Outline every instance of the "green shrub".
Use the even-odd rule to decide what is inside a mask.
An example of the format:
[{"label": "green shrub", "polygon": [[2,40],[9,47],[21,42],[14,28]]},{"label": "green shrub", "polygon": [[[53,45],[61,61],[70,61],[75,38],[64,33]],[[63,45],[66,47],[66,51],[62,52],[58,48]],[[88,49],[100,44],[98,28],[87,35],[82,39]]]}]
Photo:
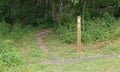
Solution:
[{"label": "green shrub", "polygon": [[31,25],[22,26],[21,24],[17,23],[13,25],[11,25],[5,22],[1,22],[0,25],[0,37],[4,38],[5,39],[11,39],[18,40],[19,39],[29,32],[33,30],[33,27],[32,29]]},{"label": "green shrub", "polygon": [[29,25],[25,26],[25,27],[15,24],[12,29],[8,36],[13,39],[16,40],[20,39],[22,37],[29,32],[33,30],[33,28]]},{"label": "green shrub", "polygon": [[7,35],[5,34],[9,34],[11,29],[11,26],[8,24],[4,22],[1,22],[0,25],[0,35],[4,37]]},{"label": "green shrub", "polygon": [[[81,35],[83,44],[84,43],[90,43],[96,41],[101,41],[105,40],[112,39],[116,38],[119,34],[118,31],[116,33],[116,27],[115,20],[116,22],[115,18],[107,13],[104,13],[100,18],[96,18],[90,19],[85,20],[85,29],[86,30],[82,31]],[[63,16],[65,17],[61,17],[58,21],[59,24],[59,21],[61,25],[58,26],[55,30],[55,32],[62,41],[68,43],[75,43],[77,39],[76,36],[77,38],[77,28],[76,30],[77,26],[76,27],[77,23],[74,21],[73,20],[71,16],[72,15],[67,15],[69,14],[65,15]],[[61,24],[62,23],[64,24]]]},{"label": "green shrub", "polygon": [[0,67],[5,67],[3,66],[8,67],[19,65],[23,63],[23,60],[21,56],[17,51],[17,49],[15,45],[15,42],[21,38],[25,35],[32,31],[33,30],[34,30],[30,25],[24,26],[23,26],[18,23],[17,23],[13,25],[8,24],[4,22],[1,22],[0,25]]},{"label": "green shrub", "polygon": [[[59,25],[60,26],[55,29],[55,33],[57,33],[57,34],[62,41],[62,42],[71,43],[75,42],[76,40],[76,33],[77,35],[76,30],[76,24],[73,20],[72,22],[71,15],[67,14],[63,14],[63,17],[59,17],[61,18],[58,20]],[[64,18],[64,16],[65,16],[65,17]],[[66,18],[67,18],[67,19],[66,20]]]},{"label": "green shrub", "polygon": [[59,37],[62,41],[67,43],[71,43],[76,41],[76,32],[68,29],[62,26],[60,28],[55,31],[59,36]]},{"label": "green shrub", "polygon": [[4,66],[14,66],[19,65],[23,63],[21,56],[16,52],[10,52],[2,54],[1,58],[1,62],[2,61]]},{"label": "green shrub", "polygon": [[1,40],[0,43],[0,62],[1,62],[3,66],[13,66],[17,65],[22,64],[22,59],[20,55],[18,54],[14,45],[11,41],[10,43],[10,40]]}]

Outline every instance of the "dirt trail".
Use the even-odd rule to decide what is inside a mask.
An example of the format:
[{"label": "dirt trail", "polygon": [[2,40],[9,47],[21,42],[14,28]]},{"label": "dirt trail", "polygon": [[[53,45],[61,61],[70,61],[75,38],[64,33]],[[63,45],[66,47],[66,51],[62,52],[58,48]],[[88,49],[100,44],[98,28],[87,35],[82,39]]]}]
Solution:
[{"label": "dirt trail", "polygon": [[46,34],[52,31],[52,29],[45,29],[41,31],[36,35],[36,39],[39,45],[40,45],[40,49],[47,55],[49,55],[47,56],[51,59],[53,59],[53,57],[51,53],[49,51],[49,47],[48,49],[44,42],[43,38],[45,35]]}]

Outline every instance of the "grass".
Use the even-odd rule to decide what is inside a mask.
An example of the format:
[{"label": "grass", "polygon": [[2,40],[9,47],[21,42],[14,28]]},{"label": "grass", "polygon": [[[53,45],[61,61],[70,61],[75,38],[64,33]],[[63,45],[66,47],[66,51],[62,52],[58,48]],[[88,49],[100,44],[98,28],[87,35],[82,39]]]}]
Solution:
[{"label": "grass", "polygon": [[101,42],[97,42],[93,44],[86,45],[82,45],[82,52],[80,54],[76,53],[76,45],[74,44],[70,44],[72,45],[64,43],[60,41],[56,35],[52,32],[48,34],[44,37],[44,39],[46,44],[49,49],[49,51],[53,53],[56,58],[65,58],[63,59],[70,58],[83,57],[93,55],[99,55],[103,54],[101,55],[108,54],[120,54],[120,47],[119,42],[120,44],[120,39],[114,40],[105,41]]},{"label": "grass", "polygon": [[40,47],[36,40],[36,32],[35,31],[31,31],[33,32],[29,33],[17,42],[17,44],[16,44],[20,53],[21,53],[24,59],[25,63],[36,63],[46,60],[48,58],[46,54],[44,54],[40,48]]},{"label": "grass", "polygon": [[27,64],[15,67],[10,68],[9,71],[6,72],[120,72],[120,65],[119,67],[120,63],[120,58],[118,57],[112,57],[110,58],[105,58],[95,59],[83,61],[78,62],[74,63],[66,64],[53,65],[49,65],[35,64],[28,64],[27,66]]},{"label": "grass", "polygon": [[9,67],[2,71],[5,72],[38,72],[36,71],[40,70],[45,67],[44,65],[40,65],[40,61],[41,62],[48,59],[48,56],[41,51],[43,50],[41,50],[39,45],[36,40],[36,33],[37,33],[34,29],[34,31],[29,32],[31,33],[25,34],[27,35],[21,38],[21,39],[16,42],[16,46],[18,51],[22,56],[24,60],[24,64],[18,66],[10,67]]},{"label": "grass", "polygon": [[37,72],[44,69],[46,66],[45,65],[35,64],[34,65],[30,64],[23,64],[25,65],[15,66],[17,67],[12,67],[10,68],[6,71],[4,72]]},{"label": "grass", "polygon": [[83,61],[78,62],[74,63],[66,64],[52,65],[46,65],[38,64],[30,65],[32,64],[26,65],[24,65],[16,67],[10,68],[9,71],[6,72],[120,72],[120,65],[119,67],[120,63],[120,58],[118,57],[112,57],[110,58],[105,58],[95,59]]},{"label": "grass", "polygon": [[[39,46],[37,42],[36,41],[36,31],[32,31],[31,33],[26,34],[26,36],[25,36],[18,41],[17,40],[16,46],[19,52],[22,56],[24,60],[24,64],[22,65],[17,66],[8,68],[5,72],[120,72],[120,66],[119,68],[120,62],[120,58],[116,57],[99,59],[94,59],[90,60],[82,61],[75,63],[66,64],[54,65],[43,65],[39,63],[43,61],[49,59],[46,54],[41,51]],[[49,49],[50,52],[52,52],[55,58],[64,58],[62,59],[72,58],[83,57],[91,55],[108,54],[119,54],[120,52],[119,46],[120,48],[119,42],[120,44],[120,39],[110,42],[111,41],[105,42],[96,48],[95,49],[93,48],[94,46],[93,44],[89,45],[83,45],[82,48],[82,52],[79,54],[76,53],[76,45],[73,44],[69,45],[71,44],[62,43],[52,31],[51,33],[47,34],[44,38],[45,43]],[[98,44],[100,44],[99,42]]]}]

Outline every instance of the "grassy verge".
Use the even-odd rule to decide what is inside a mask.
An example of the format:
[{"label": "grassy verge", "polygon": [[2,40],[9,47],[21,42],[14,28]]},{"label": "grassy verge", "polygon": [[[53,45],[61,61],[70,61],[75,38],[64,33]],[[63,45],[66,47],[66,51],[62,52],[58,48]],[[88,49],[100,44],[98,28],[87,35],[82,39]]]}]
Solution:
[{"label": "grassy verge", "polygon": [[38,71],[45,69],[43,68],[48,67],[46,65],[34,64],[35,65],[29,64],[23,64],[25,65],[15,66],[17,67],[12,67],[5,71],[6,72],[40,72]]},{"label": "grassy verge", "polygon": [[56,65],[50,65],[44,69],[38,72],[120,72],[120,65],[119,67],[120,63],[120,58],[114,57],[113,58],[109,58],[97,59],[85,61],[83,61],[75,63],[66,64]]}]

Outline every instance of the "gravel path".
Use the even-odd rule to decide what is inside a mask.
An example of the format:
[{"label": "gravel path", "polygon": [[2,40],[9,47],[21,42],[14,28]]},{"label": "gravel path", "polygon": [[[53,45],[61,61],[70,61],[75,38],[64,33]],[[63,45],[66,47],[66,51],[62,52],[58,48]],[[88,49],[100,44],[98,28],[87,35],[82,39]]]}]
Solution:
[{"label": "gravel path", "polygon": [[120,54],[111,54],[109,55],[103,55],[91,56],[80,58],[68,59],[64,60],[60,59],[52,60],[42,62],[41,64],[61,64],[72,63],[84,60],[88,60],[95,59],[103,58],[116,57],[120,58]]}]

